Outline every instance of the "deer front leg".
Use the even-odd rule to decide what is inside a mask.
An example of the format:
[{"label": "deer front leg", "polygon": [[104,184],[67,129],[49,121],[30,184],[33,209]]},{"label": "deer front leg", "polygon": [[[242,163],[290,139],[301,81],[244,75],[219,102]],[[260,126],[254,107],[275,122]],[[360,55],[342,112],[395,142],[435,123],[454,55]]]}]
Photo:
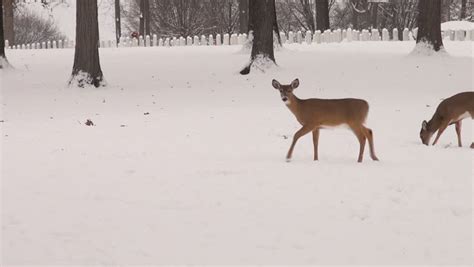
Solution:
[{"label": "deer front leg", "polygon": [[462,147],[461,134],[462,121],[461,120],[457,122],[456,121],[455,127],[457,135],[458,141],[458,146],[461,147]]},{"label": "deer front leg", "polygon": [[294,135],[292,143],[286,157],[287,161],[291,161],[289,160],[291,159],[294,147],[298,139],[303,136],[310,132],[312,129],[308,126],[303,126],[302,128],[297,131]]},{"label": "deer front leg", "polygon": [[432,145],[434,146],[437,142],[440,137],[449,124],[447,123],[449,122],[443,122],[437,133],[437,135]]},{"label": "deer front leg", "polygon": [[318,149],[319,133],[319,128],[317,128],[312,132],[313,134],[313,138],[314,154],[314,160],[317,161],[318,159]]}]

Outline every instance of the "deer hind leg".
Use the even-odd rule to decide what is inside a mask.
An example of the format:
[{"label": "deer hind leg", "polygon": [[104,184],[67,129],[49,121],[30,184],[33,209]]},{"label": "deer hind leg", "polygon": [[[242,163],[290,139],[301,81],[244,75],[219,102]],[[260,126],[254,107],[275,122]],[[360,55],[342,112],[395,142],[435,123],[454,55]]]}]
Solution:
[{"label": "deer hind leg", "polygon": [[358,139],[358,140],[360,144],[360,148],[359,152],[358,161],[359,163],[363,161],[363,157],[366,141],[366,136],[363,131],[361,126],[351,126],[351,128],[354,133]]},{"label": "deer hind leg", "polygon": [[298,139],[303,136],[312,131],[312,128],[308,126],[305,125],[295,133],[293,139],[292,143],[286,157],[287,161],[288,161],[291,159],[294,147]]},{"label": "deer hind leg", "polygon": [[449,123],[448,121],[443,121],[441,124],[440,128],[438,130],[437,135],[432,145],[434,146],[438,141],[440,137],[447,127],[448,127]]},{"label": "deer hind leg", "polygon": [[368,140],[369,144],[370,151],[370,155],[372,159],[372,160],[377,161],[379,160],[376,155],[375,152],[374,144],[373,139],[373,132],[371,129],[364,126],[362,126],[362,131],[363,129],[364,134]]},{"label": "deer hind leg", "polygon": [[317,128],[312,132],[313,134],[313,138],[314,154],[314,160],[317,161],[318,159],[318,149],[319,133],[319,128]]},{"label": "deer hind leg", "polygon": [[461,147],[462,147],[461,134],[462,121],[461,120],[455,123],[455,127],[457,135],[458,141],[458,146]]},{"label": "deer hind leg", "polygon": [[[472,142],[470,146],[471,149],[474,149],[474,142]],[[474,118],[474,116],[471,112],[471,117]]]}]

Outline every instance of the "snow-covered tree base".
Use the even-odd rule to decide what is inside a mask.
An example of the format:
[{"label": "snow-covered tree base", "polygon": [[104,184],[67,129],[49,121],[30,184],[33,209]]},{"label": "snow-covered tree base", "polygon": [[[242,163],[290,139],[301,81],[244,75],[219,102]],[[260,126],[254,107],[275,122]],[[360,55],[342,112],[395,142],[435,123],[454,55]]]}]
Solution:
[{"label": "snow-covered tree base", "polygon": [[0,69],[6,69],[11,68],[11,66],[6,58],[2,57],[0,57]]},{"label": "snow-covered tree base", "polygon": [[262,73],[264,73],[273,68],[277,67],[277,64],[266,55],[257,55],[257,57],[250,62],[240,73],[244,75],[245,75],[253,71],[258,71]]},{"label": "snow-covered tree base", "polygon": [[435,51],[433,44],[432,44],[428,42],[418,42],[412,52],[409,54],[412,55],[428,56],[435,55],[447,55],[447,53],[443,46],[441,47],[439,51]]},{"label": "snow-covered tree base", "polygon": [[101,75],[101,77],[93,77],[88,73],[81,71],[76,74],[72,75],[69,81],[69,86],[74,87],[78,87],[82,88],[89,87],[95,87],[97,88],[106,86],[106,82]]},{"label": "snow-covered tree base", "polygon": [[251,66],[251,70],[258,70],[262,72],[265,72],[277,66],[276,63],[267,56],[263,55],[258,55],[253,61]]}]

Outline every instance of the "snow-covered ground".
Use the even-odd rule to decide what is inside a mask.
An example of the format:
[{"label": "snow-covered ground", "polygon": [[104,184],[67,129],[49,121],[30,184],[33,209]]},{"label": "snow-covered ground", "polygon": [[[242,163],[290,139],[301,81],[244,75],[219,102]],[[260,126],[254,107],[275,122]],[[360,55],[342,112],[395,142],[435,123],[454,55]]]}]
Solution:
[{"label": "snow-covered ground", "polygon": [[[280,67],[266,72],[242,76],[237,73],[249,58],[238,46],[101,49],[102,67],[109,86],[101,89],[66,88],[73,61],[73,50],[7,50],[8,58],[17,69],[1,73],[2,135],[1,207],[2,211],[2,265],[15,264],[47,265],[58,264],[355,264],[419,265],[472,263],[472,194],[473,150],[467,148],[474,139],[471,120],[463,123],[463,148],[457,148],[454,127],[447,129],[436,148],[421,145],[419,134],[422,120],[430,118],[440,100],[458,92],[473,90],[473,42],[446,42],[449,55],[426,57],[408,55],[414,46],[414,42],[359,42],[321,45],[291,45],[275,54]],[[297,76],[301,83],[295,93],[300,97],[340,98],[354,97],[367,99],[371,106],[367,125],[374,130],[376,152],[381,162],[370,161],[367,149],[364,163],[357,164],[358,143],[353,134],[344,129],[322,131],[320,139],[320,161],[313,162],[310,134],[299,140],[291,164],[284,160],[292,135],[300,126],[270,84],[273,77],[286,84]],[[91,119],[96,126],[85,126],[86,119]]]}]

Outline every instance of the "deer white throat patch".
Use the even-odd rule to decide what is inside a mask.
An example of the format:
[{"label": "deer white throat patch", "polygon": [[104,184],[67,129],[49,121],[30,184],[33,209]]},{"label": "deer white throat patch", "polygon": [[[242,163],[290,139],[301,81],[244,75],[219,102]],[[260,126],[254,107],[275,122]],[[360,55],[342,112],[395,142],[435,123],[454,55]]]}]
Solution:
[{"label": "deer white throat patch", "polygon": [[457,118],[456,122],[457,121],[458,121],[471,117],[471,114],[468,112],[466,112],[462,114]]}]

